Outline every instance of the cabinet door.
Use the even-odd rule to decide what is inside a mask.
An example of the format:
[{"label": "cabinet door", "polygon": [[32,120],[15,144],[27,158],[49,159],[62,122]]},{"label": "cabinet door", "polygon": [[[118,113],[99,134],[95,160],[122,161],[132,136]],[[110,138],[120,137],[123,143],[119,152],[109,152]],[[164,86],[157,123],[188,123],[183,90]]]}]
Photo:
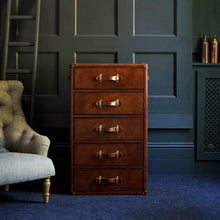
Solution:
[{"label": "cabinet door", "polygon": [[197,160],[220,160],[220,78],[219,71],[215,70],[211,71],[207,71],[199,71],[197,80],[198,86],[197,95],[198,93],[197,102]]}]

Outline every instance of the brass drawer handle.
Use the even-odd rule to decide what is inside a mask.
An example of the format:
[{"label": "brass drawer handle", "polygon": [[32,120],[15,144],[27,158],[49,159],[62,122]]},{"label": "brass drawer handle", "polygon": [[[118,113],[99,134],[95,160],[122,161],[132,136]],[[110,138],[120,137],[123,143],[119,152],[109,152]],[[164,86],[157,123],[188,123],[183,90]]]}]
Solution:
[{"label": "brass drawer handle", "polygon": [[119,134],[122,129],[119,125],[117,125],[114,127],[102,127],[104,126],[100,124],[96,129],[96,130],[99,134],[110,133],[114,133]]},{"label": "brass drawer handle", "polygon": [[121,177],[117,176],[114,178],[105,178],[101,176],[100,176],[96,178],[96,183],[101,184],[105,184],[103,183],[110,184],[118,184],[122,182],[123,180]]},{"label": "brass drawer handle", "polygon": [[111,76],[103,76],[103,74],[99,74],[98,77],[97,75],[95,79],[97,79],[95,80],[101,83],[104,81],[114,81],[118,83],[119,81],[123,79],[123,77],[118,74]]},{"label": "brass drawer handle", "polygon": [[106,106],[119,107],[123,104],[122,103],[119,99],[116,99],[116,101],[112,101],[108,102],[109,101],[104,101],[101,99],[96,102],[96,106],[100,107],[98,108],[103,108],[101,107]]},{"label": "brass drawer handle", "polygon": [[104,153],[101,149],[100,151],[96,153],[96,157],[99,159],[105,159],[103,158],[110,159],[115,159],[113,158],[117,159],[121,158],[123,155],[123,153],[118,150],[116,152],[110,153]]}]

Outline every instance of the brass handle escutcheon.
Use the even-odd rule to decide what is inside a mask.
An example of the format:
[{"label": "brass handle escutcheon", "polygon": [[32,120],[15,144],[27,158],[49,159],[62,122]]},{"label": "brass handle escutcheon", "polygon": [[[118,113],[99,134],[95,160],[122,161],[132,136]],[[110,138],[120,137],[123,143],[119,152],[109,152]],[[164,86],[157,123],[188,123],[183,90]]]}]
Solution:
[{"label": "brass handle escutcheon", "polygon": [[101,123],[96,129],[96,130],[99,134],[110,133],[114,133],[119,134],[122,129],[119,125],[113,126],[115,127],[103,127],[103,126]]},{"label": "brass handle escutcheon", "polygon": [[118,74],[111,76],[103,76],[103,74],[98,74],[100,75],[97,75],[95,79],[97,79],[95,80],[101,83],[104,81],[113,81],[118,83],[119,81],[123,79],[123,77]]},{"label": "brass handle escutcheon", "polygon": [[96,183],[101,184],[105,184],[103,183],[110,184],[118,184],[124,180],[120,177],[118,176],[117,176],[114,178],[105,178],[101,176],[100,176],[96,178]]},{"label": "brass handle escutcheon", "polygon": [[96,157],[99,159],[106,159],[104,158],[109,159],[118,159],[123,156],[123,153],[118,150],[116,152],[110,153],[104,153],[101,149],[100,151],[96,153]]},{"label": "brass handle escutcheon", "polygon": [[122,103],[119,99],[116,99],[116,101],[112,101],[108,102],[109,101],[104,101],[101,99],[97,101],[96,102],[96,106],[100,107],[98,108],[103,108],[101,107],[106,106],[119,107],[123,104]]}]

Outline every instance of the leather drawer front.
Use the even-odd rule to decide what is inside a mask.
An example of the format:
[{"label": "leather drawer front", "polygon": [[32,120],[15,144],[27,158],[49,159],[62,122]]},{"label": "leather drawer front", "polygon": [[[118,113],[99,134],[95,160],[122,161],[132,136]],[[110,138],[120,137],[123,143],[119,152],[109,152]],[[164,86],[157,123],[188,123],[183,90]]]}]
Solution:
[{"label": "leather drawer front", "polygon": [[[101,165],[99,166],[108,165],[143,165],[143,157],[144,153],[143,151],[144,147],[143,144],[75,144],[74,164],[77,165]],[[115,155],[117,151],[120,151],[118,160]],[[100,151],[102,152],[101,157],[100,159]]]},{"label": "leather drawer front", "polygon": [[[143,114],[144,110],[143,99],[143,94],[141,93],[75,93],[74,96],[75,100],[74,111],[75,114]],[[119,107],[113,106],[109,106],[112,104],[109,102],[114,102],[113,105],[116,105],[116,100],[118,99],[120,103]],[[97,106],[101,99],[102,103],[102,107]]]},{"label": "leather drawer front", "polygon": [[[76,68],[75,71],[75,89],[143,89],[144,87],[144,68],[128,68],[130,67],[124,68],[114,67],[102,68],[97,67],[93,68]],[[96,80],[96,76],[100,76],[98,75],[101,74],[105,77],[114,76],[118,74],[123,78],[118,82],[108,80],[106,81],[99,82]]]},{"label": "leather drawer front", "polygon": [[[108,192],[108,193],[112,191],[143,191],[144,186],[143,185],[144,180],[143,169],[104,169],[100,168],[102,169],[75,169],[75,178],[74,187],[76,191],[81,192]],[[100,184],[96,182],[96,180],[99,176],[103,177],[107,179],[116,178],[116,176],[120,177],[122,180],[119,184],[111,183],[104,183]]]},{"label": "leather drawer front", "polygon": [[[114,140],[143,140],[144,136],[143,128],[144,126],[144,122],[143,118],[134,118],[128,117],[130,118],[75,118],[74,121],[74,137],[76,141],[82,140],[80,141],[97,140],[95,141],[104,140],[109,140],[107,141]],[[115,125],[119,125],[120,129],[119,133],[114,132],[108,133],[110,132],[103,132],[101,135],[97,130],[101,124],[103,126],[102,127],[107,129],[112,128],[117,126]]]}]

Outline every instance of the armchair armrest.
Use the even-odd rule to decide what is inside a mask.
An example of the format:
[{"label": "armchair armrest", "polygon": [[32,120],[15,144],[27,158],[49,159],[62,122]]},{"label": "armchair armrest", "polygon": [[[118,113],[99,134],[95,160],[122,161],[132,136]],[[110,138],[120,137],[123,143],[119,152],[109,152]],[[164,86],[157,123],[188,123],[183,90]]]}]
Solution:
[{"label": "armchair armrest", "polygon": [[40,155],[47,156],[50,144],[50,141],[48,137],[35,133],[30,140],[28,144],[27,142],[26,145],[20,146],[19,152],[28,153],[38,154]]},{"label": "armchair armrest", "polygon": [[5,131],[5,137],[7,141],[5,139],[5,147],[10,151],[24,153],[30,153],[37,154],[45,156],[47,156],[50,144],[50,139],[46,136],[41,135],[36,132],[25,122],[22,122],[23,126],[18,126],[18,124],[12,123],[12,125],[8,127]]}]

